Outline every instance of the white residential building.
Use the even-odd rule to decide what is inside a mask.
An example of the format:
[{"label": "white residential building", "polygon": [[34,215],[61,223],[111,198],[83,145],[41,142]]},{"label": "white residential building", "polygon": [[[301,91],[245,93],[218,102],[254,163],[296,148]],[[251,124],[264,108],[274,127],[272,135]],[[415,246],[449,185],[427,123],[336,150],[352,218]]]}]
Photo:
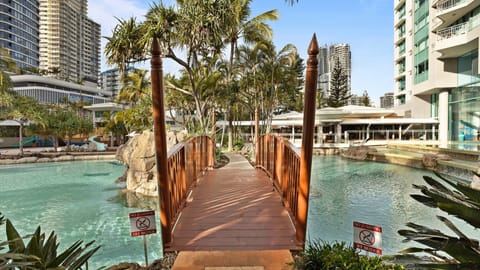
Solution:
[{"label": "white residential building", "polygon": [[480,22],[480,0],[394,0],[394,52],[395,108],[396,112],[407,117],[420,118],[430,117],[439,120],[439,141],[444,146],[450,141],[478,141],[480,130],[480,81],[478,56],[479,52]]}]

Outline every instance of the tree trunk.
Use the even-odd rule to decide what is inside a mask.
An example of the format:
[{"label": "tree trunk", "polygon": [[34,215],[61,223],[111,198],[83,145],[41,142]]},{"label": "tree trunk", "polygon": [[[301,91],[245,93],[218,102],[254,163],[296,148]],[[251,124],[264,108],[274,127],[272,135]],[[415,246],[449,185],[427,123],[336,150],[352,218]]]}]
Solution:
[{"label": "tree trunk", "polygon": [[230,112],[228,112],[228,136],[228,152],[232,152],[233,150],[233,114],[230,110]]},{"label": "tree trunk", "polygon": [[19,150],[20,156],[23,156],[24,155],[23,142],[23,123],[19,122],[20,126],[19,127]]}]

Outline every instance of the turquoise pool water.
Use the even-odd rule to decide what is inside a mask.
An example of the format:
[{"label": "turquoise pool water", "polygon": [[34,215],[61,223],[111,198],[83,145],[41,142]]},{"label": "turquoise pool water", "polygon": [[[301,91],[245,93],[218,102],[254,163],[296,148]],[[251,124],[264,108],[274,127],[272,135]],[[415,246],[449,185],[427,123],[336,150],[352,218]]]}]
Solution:
[{"label": "turquoise pool water", "polygon": [[[110,266],[122,261],[144,262],[142,237],[130,237],[129,213],[157,207],[156,201],[137,200],[132,196],[119,195],[119,186],[114,182],[124,172],[124,167],[116,162],[90,162],[30,164],[0,167],[0,211],[15,224],[21,234],[32,233],[38,225],[42,225],[42,229],[47,232],[54,230],[58,233],[61,247],[65,247],[80,239],[87,241],[95,240],[102,247],[90,262],[91,270],[103,266]],[[417,191],[412,188],[412,183],[423,184],[422,176],[431,173],[406,167],[388,164],[345,160],[337,156],[331,157],[316,156],[313,162],[311,197],[308,225],[308,239],[353,241],[353,222],[357,221],[383,227],[383,246],[384,254],[391,254],[414,244],[402,243],[403,238],[397,234],[397,230],[405,228],[404,224],[409,221],[431,226],[446,232],[450,231],[434,217],[443,213],[415,202],[409,195]],[[147,236],[149,247],[149,261],[162,256],[160,234]],[[471,237],[480,238],[478,233],[469,226],[452,217],[448,217],[456,222]],[[0,229],[0,240],[5,239],[4,225]],[[157,228],[159,231],[158,213],[157,209]]]},{"label": "turquoise pool water", "polygon": [[[125,205],[126,200],[124,196],[119,196],[119,187],[114,181],[124,173],[124,167],[116,162],[90,162],[49,163],[6,166],[0,167],[0,212],[12,221],[21,234],[33,233],[37,226],[41,225],[43,231],[48,233],[53,230],[58,234],[62,250],[77,240],[91,241],[95,239],[95,244],[103,246],[90,261],[89,266],[93,269],[103,266],[108,266],[123,261],[144,262],[143,237],[130,237],[129,213],[144,210],[137,207],[129,207]],[[149,261],[162,256],[160,234],[147,235],[149,256]],[[0,240],[6,240],[5,228],[3,225],[0,229]]]},{"label": "turquoise pool water", "polygon": [[[405,225],[408,221],[438,229],[451,235],[455,235],[435,217],[439,215],[446,216],[445,212],[427,207],[411,198],[410,194],[421,193],[412,187],[412,184],[426,185],[421,176],[426,175],[439,179],[430,172],[392,164],[346,160],[339,157],[314,157],[313,163],[307,234],[309,239],[320,239],[330,241],[338,240],[353,243],[353,222],[356,221],[382,227],[383,254],[393,254],[405,248],[418,245],[413,242],[402,243],[403,238],[396,231],[407,228]],[[480,235],[478,231],[474,231],[472,227],[461,220],[448,216],[454,223],[471,237],[478,239]]]}]

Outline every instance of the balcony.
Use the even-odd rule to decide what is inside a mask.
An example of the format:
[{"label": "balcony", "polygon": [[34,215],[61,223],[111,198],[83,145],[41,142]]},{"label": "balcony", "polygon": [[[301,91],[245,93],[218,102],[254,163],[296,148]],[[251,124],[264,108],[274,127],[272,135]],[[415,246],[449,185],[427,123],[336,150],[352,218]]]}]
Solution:
[{"label": "balcony", "polygon": [[465,34],[467,32],[467,28],[468,24],[467,22],[459,24],[440,30],[441,31],[437,31],[437,41],[439,41],[447,39]]},{"label": "balcony", "polygon": [[437,32],[437,39],[435,44],[432,44],[432,48],[436,51],[442,54],[438,59],[454,58],[458,57],[475,49],[478,48],[478,38],[480,34],[480,24],[477,22],[470,21],[468,22],[452,26],[441,30]]},{"label": "balcony", "polygon": [[437,11],[435,15],[443,22],[435,25],[433,31],[443,27],[450,25],[478,6],[480,5],[480,2],[477,0],[438,0],[434,5]]}]

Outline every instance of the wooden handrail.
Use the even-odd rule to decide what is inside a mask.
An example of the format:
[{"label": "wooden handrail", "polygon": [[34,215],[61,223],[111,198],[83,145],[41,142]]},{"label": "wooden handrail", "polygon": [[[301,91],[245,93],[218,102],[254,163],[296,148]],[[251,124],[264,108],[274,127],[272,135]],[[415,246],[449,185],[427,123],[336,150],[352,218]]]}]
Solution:
[{"label": "wooden handrail", "polygon": [[282,197],[283,204],[288,210],[292,216],[296,229],[299,223],[297,219],[298,217],[297,209],[298,193],[300,181],[300,165],[301,153],[299,149],[295,147],[292,143],[282,137],[278,137],[273,135],[268,134],[260,137],[258,147],[259,158],[256,167],[265,171],[272,180],[275,187]]},{"label": "wooden handrail", "polygon": [[[165,197],[169,202],[170,210],[165,212],[170,214],[166,216],[168,228],[165,228],[171,233],[181,210],[185,205],[189,192],[194,185],[197,179],[209,168],[213,168],[214,164],[213,154],[214,152],[212,139],[204,135],[200,135],[189,139],[185,142],[181,142],[170,149],[167,156],[168,184],[168,193]],[[163,239],[164,244],[170,243],[172,239]]]},{"label": "wooden handrail", "polygon": [[310,43],[308,50],[308,55],[305,84],[304,101],[304,110],[302,140],[302,150],[300,152],[291,144],[283,139],[270,135],[266,135],[261,138],[257,145],[259,157],[256,157],[257,166],[266,171],[270,176],[282,196],[284,204],[290,212],[294,220],[297,239],[304,247],[306,239],[308,208],[310,188],[310,184],[315,118],[315,106],[318,69],[318,61],[317,56],[319,51],[315,33]]}]

